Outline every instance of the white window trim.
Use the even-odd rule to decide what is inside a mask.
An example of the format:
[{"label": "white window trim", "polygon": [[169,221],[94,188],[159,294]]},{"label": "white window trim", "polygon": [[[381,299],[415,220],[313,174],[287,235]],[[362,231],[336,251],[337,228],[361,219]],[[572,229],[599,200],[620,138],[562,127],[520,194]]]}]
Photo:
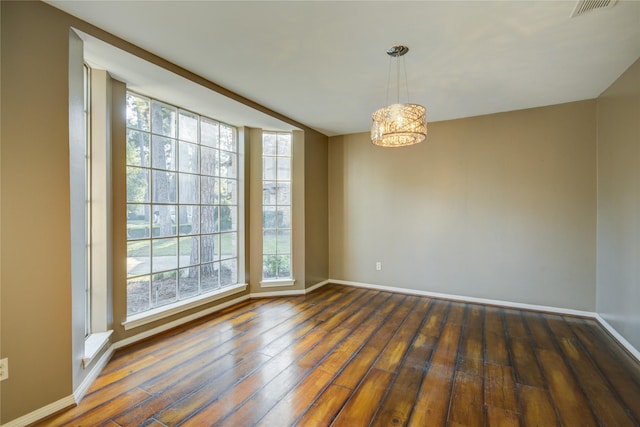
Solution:
[{"label": "white window trim", "polygon": [[195,297],[159,307],[136,314],[127,317],[126,321],[121,323],[125,330],[129,330],[135,328],[157,321],[187,310],[198,307],[217,300],[245,291],[248,285],[244,283],[228,286]]},{"label": "white window trim", "polygon": [[294,286],[296,281],[294,280],[296,279],[276,279],[272,280],[264,280],[260,282],[261,287],[264,288],[277,287]]},{"label": "white window trim", "polygon": [[90,334],[85,340],[84,351],[84,356],[82,360],[82,366],[86,369],[92,362],[96,355],[100,354],[101,350],[106,346],[113,331],[109,329],[109,331]]}]

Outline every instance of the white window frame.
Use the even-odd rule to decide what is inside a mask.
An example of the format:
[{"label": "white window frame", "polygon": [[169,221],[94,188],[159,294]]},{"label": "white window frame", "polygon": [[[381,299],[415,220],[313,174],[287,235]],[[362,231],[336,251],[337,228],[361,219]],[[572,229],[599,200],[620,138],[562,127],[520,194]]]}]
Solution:
[{"label": "white window frame", "polygon": [[[292,132],[264,131],[262,141],[263,148],[261,157],[263,166],[262,171],[262,189],[263,193],[262,200],[262,232],[263,238],[261,266],[262,264],[262,279],[260,283],[262,288],[273,287],[292,286],[295,284],[293,268],[293,252],[292,248],[293,244],[293,136]],[[277,194],[278,183],[286,183],[289,187],[289,204],[279,202]],[[275,257],[276,261],[276,270],[275,277],[265,277],[265,261],[266,257]],[[265,237],[265,232],[276,233],[276,238],[275,251],[266,252]],[[281,245],[278,241],[278,235],[281,230],[288,231],[289,235],[288,251],[283,252],[279,249]],[[289,268],[288,275],[280,275],[278,270],[279,264],[278,258],[281,256],[289,256]],[[267,135],[275,137],[276,141],[276,150],[274,154],[265,153],[264,142]],[[284,207],[288,207],[289,227],[279,227],[278,212]],[[276,167],[275,174],[275,179],[266,177],[265,167],[266,161],[275,160]],[[277,164],[283,161],[288,161],[289,175],[288,179],[279,177]],[[270,208],[275,210],[275,221],[274,226],[265,227],[266,208]],[[285,153],[280,153],[278,146],[278,141],[281,136],[285,136],[289,143],[289,150]],[[272,187],[275,195],[274,202],[266,205],[264,192],[266,191],[267,186]]]},{"label": "white window frame", "polygon": [[[196,237],[201,241],[202,236],[213,236],[221,246],[224,236],[236,235],[235,246],[230,256],[225,257],[218,248],[218,257],[210,263],[199,258],[199,263],[189,266],[201,270],[201,266],[216,265],[221,279],[220,266],[224,264],[235,265],[235,270],[232,275],[233,282],[223,284],[218,281],[219,287],[202,292],[199,276],[197,295],[179,298],[179,281],[180,270],[186,267],[178,265],[175,269],[171,268],[165,272],[176,274],[176,301],[153,306],[150,295],[149,307],[145,310],[127,314],[127,318],[123,325],[127,329],[133,328],[245,290],[247,285],[243,283],[244,279],[244,258],[243,254],[244,226],[243,208],[244,204],[243,177],[244,170],[242,166],[243,160],[242,142],[239,137],[238,129],[233,126],[164,101],[128,90],[128,94],[148,99],[150,105],[154,102],[175,108],[178,118],[181,112],[187,115],[197,116],[198,124],[197,146],[199,151],[205,146],[200,144],[200,124],[204,121],[215,123],[219,130],[224,129],[231,132],[236,151],[229,151],[221,147],[215,149],[216,153],[231,154],[231,158],[235,157],[235,176],[225,178],[220,171],[214,176],[204,174],[201,168],[196,172],[181,172],[177,166],[173,172],[177,177],[180,172],[186,175],[190,173],[201,181],[203,177],[207,179],[214,178],[219,182],[235,183],[236,204],[226,204],[219,201],[213,205],[205,203],[200,200],[196,203],[179,203],[179,185],[176,184],[176,201],[169,204],[177,210],[175,236],[165,237],[177,241],[182,237]],[[203,233],[201,229],[196,234],[180,235],[180,206],[198,206],[199,213],[202,206],[213,206],[220,213],[222,208],[229,207],[236,210],[232,215],[235,219],[235,225],[229,230],[222,230],[218,227],[215,231]],[[127,284],[131,279],[148,277],[150,293],[153,289],[152,276],[162,272],[151,269],[150,274],[128,275]],[[127,239],[127,243],[148,241],[151,248],[154,240],[166,238],[153,236],[153,224],[150,223],[150,236],[137,239]],[[152,183],[150,179],[149,184],[149,199],[142,203],[126,203],[148,206],[151,212],[157,204],[152,199]],[[176,157],[180,156],[179,150],[180,138],[177,130],[174,140]],[[148,165],[144,167],[152,175],[155,169],[150,160]],[[153,126],[150,122],[148,134],[150,142],[153,137]],[[153,263],[153,253],[148,258]],[[128,130],[139,130],[127,127]],[[180,128],[177,120],[175,125]],[[150,151],[150,157],[154,154]]]},{"label": "white window frame", "polygon": [[85,159],[86,164],[85,169],[85,180],[86,184],[85,189],[85,216],[86,238],[85,246],[86,250],[86,266],[85,289],[85,339],[89,338],[92,332],[92,324],[91,320],[92,314],[91,306],[92,302],[91,259],[91,219],[92,215],[91,196],[91,115],[91,68],[85,63],[83,69],[84,107],[83,105],[84,117]]},{"label": "white window frame", "polygon": [[108,129],[111,125],[108,112],[111,107],[108,94],[110,87],[107,73],[103,70],[93,70],[90,66],[85,64],[85,75],[88,79],[85,83],[85,104],[86,173],[85,180],[87,199],[85,222],[87,237],[86,295],[85,300],[85,348],[82,362],[86,369],[107,344],[112,333],[111,324],[111,300],[110,296],[111,278],[111,201],[111,166],[110,159],[111,143]]}]

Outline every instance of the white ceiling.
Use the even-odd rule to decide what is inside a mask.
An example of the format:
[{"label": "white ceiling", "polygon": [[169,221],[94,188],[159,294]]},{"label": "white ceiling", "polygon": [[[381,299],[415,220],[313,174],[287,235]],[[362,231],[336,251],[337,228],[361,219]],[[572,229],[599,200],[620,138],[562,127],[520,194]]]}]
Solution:
[{"label": "white ceiling", "polygon": [[389,63],[385,50],[396,44],[406,44],[411,50],[405,57],[411,101],[427,107],[430,122],[595,98],[599,95],[640,56],[640,1],[618,1],[613,8],[594,10],[570,19],[576,1],[296,1],[275,2],[271,1],[55,1],[51,4],[258,103],[328,135],[369,131],[372,112],[385,104]]}]

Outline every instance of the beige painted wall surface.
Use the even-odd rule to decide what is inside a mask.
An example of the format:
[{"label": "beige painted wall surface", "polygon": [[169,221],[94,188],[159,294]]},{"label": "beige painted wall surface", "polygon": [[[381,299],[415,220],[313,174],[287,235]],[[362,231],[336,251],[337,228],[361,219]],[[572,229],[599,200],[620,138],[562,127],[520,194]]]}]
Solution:
[{"label": "beige painted wall surface", "polygon": [[305,136],[305,258],[306,264],[305,268],[306,278],[305,286],[309,287],[328,279],[328,167],[328,138],[316,132],[306,131]]},{"label": "beige painted wall surface", "polygon": [[598,128],[597,132],[598,158],[598,181],[597,312],[636,348],[640,351],[640,130],[640,60],[638,60],[613,84],[597,99]]},{"label": "beige painted wall surface", "polygon": [[69,395],[72,391],[69,184],[68,115],[68,81],[67,72],[69,41],[69,29],[50,18],[61,15],[44,8],[21,2],[1,2],[2,12],[2,164],[1,168],[2,202],[2,302],[2,327],[1,334],[3,357],[9,357],[10,378],[2,383],[2,423]]},{"label": "beige painted wall surface", "polygon": [[[429,124],[428,142],[400,149],[385,149],[371,145],[368,133],[329,138],[330,278],[457,295],[591,311],[595,309],[595,241],[596,211],[595,100]],[[376,271],[375,264],[382,262],[382,270]]]}]

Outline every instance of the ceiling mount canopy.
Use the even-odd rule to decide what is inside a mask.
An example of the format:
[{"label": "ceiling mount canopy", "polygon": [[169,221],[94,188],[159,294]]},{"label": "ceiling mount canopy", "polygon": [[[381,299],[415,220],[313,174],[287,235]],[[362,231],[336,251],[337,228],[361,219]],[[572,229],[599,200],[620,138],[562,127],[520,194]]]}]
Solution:
[{"label": "ceiling mount canopy", "polygon": [[[407,96],[407,103],[400,103],[400,59],[410,50],[407,46],[397,45],[390,48],[385,52],[391,57],[390,61],[395,57],[396,65],[396,103],[387,106],[375,111],[372,115],[371,138],[373,144],[385,147],[398,147],[416,144],[423,141],[427,135],[426,110],[422,105],[409,103],[408,88],[408,83],[406,75],[406,64],[404,68],[404,77]],[[391,63],[390,63],[388,83],[391,80]],[[388,105],[389,84],[387,90],[387,103]]]}]

